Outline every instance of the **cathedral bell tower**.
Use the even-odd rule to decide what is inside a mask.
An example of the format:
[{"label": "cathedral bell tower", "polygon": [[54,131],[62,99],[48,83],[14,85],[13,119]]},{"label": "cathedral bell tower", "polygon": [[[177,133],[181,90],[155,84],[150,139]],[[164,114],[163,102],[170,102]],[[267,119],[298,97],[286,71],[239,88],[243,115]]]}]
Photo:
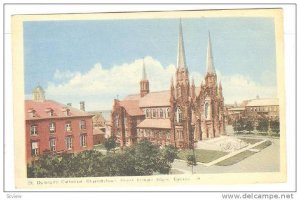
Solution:
[{"label": "cathedral bell tower", "polygon": [[143,65],[142,78],[140,82],[140,96],[143,97],[149,93],[149,82],[147,78],[145,64],[144,59],[143,61]]},{"label": "cathedral bell tower", "polygon": [[177,55],[177,64],[176,75],[175,88],[173,85],[173,81],[171,81],[171,95],[170,102],[171,112],[170,116],[171,124],[171,133],[172,137],[171,139],[174,143],[176,147],[183,148],[191,148],[192,144],[192,138],[191,133],[192,135],[191,126],[191,102],[190,91],[189,72],[187,68],[185,54],[183,35],[182,26],[181,20],[180,19],[179,28],[178,46]]},{"label": "cathedral bell tower", "polygon": [[205,84],[209,87],[216,87],[217,85],[217,78],[213,61],[212,48],[211,43],[211,39],[210,34],[209,32],[208,38],[207,55],[206,65],[206,69]]}]

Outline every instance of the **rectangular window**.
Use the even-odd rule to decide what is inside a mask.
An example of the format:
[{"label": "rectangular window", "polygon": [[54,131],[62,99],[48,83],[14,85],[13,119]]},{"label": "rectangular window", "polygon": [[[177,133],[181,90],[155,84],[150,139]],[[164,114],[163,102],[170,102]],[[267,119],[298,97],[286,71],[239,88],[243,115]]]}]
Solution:
[{"label": "rectangular window", "polygon": [[37,126],[38,125],[31,125],[30,130],[30,134],[33,135],[38,135]]},{"label": "rectangular window", "polygon": [[71,132],[72,130],[71,126],[71,122],[69,120],[67,123],[66,121],[65,128],[66,133],[67,132]]},{"label": "rectangular window", "polygon": [[82,130],[86,129],[86,121],[85,120],[81,120],[80,123],[80,129]]},{"label": "rectangular window", "polygon": [[50,151],[56,151],[56,139],[54,138],[49,140],[49,145]]},{"label": "rectangular window", "polygon": [[82,147],[86,147],[87,145],[86,138],[87,140],[87,135],[85,134],[81,134],[80,137],[80,146]]},{"label": "rectangular window", "polygon": [[73,146],[72,141],[73,143],[72,138],[73,137],[66,137],[65,140],[65,145],[67,150],[71,150]]},{"label": "rectangular window", "polygon": [[49,127],[50,134],[51,133],[55,133],[55,123],[54,122],[50,122]]},{"label": "rectangular window", "polygon": [[39,154],[38,147],[38,142],[36,141],[32,142],[31,143],[31,155],[33,156],[37,156]]}]

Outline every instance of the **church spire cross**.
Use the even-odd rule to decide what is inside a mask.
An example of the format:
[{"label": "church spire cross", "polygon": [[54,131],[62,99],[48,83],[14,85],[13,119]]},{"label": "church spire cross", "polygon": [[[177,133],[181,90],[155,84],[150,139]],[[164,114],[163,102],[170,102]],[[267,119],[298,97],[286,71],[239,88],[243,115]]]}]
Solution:
[{"label": "church spire cross", "polygon": [[183,37],[182,24],[181,19],[180,17],[179,30],[178,44],[177,61],[177,67],[180,68],[186,68],[185,54],[184,45]]},{"label": "church spire cross", "polygon": [[206,69],[206,73],[214,74],[216,73],[215,70],[213,60],[212,50],[211,41],[210,32],[208,32],[208,40],[207,55]]}]

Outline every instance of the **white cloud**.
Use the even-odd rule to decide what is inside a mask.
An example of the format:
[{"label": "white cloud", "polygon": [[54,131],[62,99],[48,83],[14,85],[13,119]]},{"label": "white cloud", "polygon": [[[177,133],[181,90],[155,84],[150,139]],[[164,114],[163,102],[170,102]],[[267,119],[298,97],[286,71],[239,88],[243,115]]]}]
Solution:
[{"label": "white cloud", "polygon": [[[139,93],[139,82],[141,78],[142,71],[143,59],[138,59],[130,63],[125,63],[121,65],[117,65],[110,68],[103,68],[100,63],[95,64],[89,71],[85,73],[55,70],[56,71],[53,77],[56,80],[64,80],[63,83],[57,84],[50,82],[45,90],[46,92],[46,97],[63,103],[72,103],[74,107],[79,107],[79,102],[83,100],[86,102],[86,110],[98,110],[111,109],[112,107],[113,99],[119,96],[120,100],[129,94],[135,94]],[[218,79],[222,81],[223,91],[225,103],[241,102],[242,100],[254,98],[258,95],[261,97],[276,97],[276,86],[266,86],[256,83],[250,78],[240,74],[224,75],[217,71]],[[147,75],[150,82],[150,91],[157,91],[169,89],[171,76],[174,76],[176,69],[174,65],[163,66],[159,61],[148,56],[144,60],[146,67]],[[197,72],[190,72],[190,76],[194,78],[196,86],[199,86],[204,76]]]},{"label": "white cloud", "polygon": [[54,74],[54,77],[53,78],[58,80],[62,80],[69,79],[73,77],[78,74],[80,73],[78,72],[72,72],[68,70],[66,71],[62,71],[58,69],[57,68]]},{"label": "white cloud", "polygon": [[[143,59],[138,59],[130,63],[125,63],[121,65],[116,65],[109,69],[103,68],[100,63],[95,64],[89,71],[85,73],[65,71],[65,72],[57,70],[56,71],[53,78],[64,80],[63,83],[57,84],[49,81],[46,91],[46,97],[49,99],[53,99],[65,103],[69,102],[78,107],[81,100],[86,101],[86,106],[87,110],[92,110],[111,109],[112,105],[113,99],[119,96],[120,100],[129,94],[135,94],[139,93],[139,82],[141,78],[142,72]],[[170,84],[171,76],[175,74],[176,69],[174,65],[163,66],[160,62],[148,56],[149,57],[144,58],[147,74],[150,84],[150,91],[169,90]],[[200,75],[195,74],[199,77]]]},{"label": "white cloud", "polygon": [[222,83],[223,92],[224,98],[225,103],[229,103],[231,104],[235,102],[239,103],[244,100],[256,98],[257,94],[260,98],[276,98],[277,96],[277,89],[276,85],[263,85],[252,80],[251,78],[244,75],[239,74],[227,75],[222,75],[221,73],[217,72],[219,79]]}]

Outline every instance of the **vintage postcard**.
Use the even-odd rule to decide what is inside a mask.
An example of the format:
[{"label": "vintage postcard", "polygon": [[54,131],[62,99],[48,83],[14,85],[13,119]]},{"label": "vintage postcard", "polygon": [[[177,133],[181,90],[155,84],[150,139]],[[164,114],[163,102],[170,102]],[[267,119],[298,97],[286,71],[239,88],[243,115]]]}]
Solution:
[{"label": "vintage postcard", "polygon": [[212,184],[275,183],[286,181],[284,65],[283,67],[283,18],[281,9],[239,9],[231,10],[177,11],[153,12],[34,15],[17,15],[12,17],[14,92],[15,168],[16,188],[51,188],[125,186],[148,186]]}]

